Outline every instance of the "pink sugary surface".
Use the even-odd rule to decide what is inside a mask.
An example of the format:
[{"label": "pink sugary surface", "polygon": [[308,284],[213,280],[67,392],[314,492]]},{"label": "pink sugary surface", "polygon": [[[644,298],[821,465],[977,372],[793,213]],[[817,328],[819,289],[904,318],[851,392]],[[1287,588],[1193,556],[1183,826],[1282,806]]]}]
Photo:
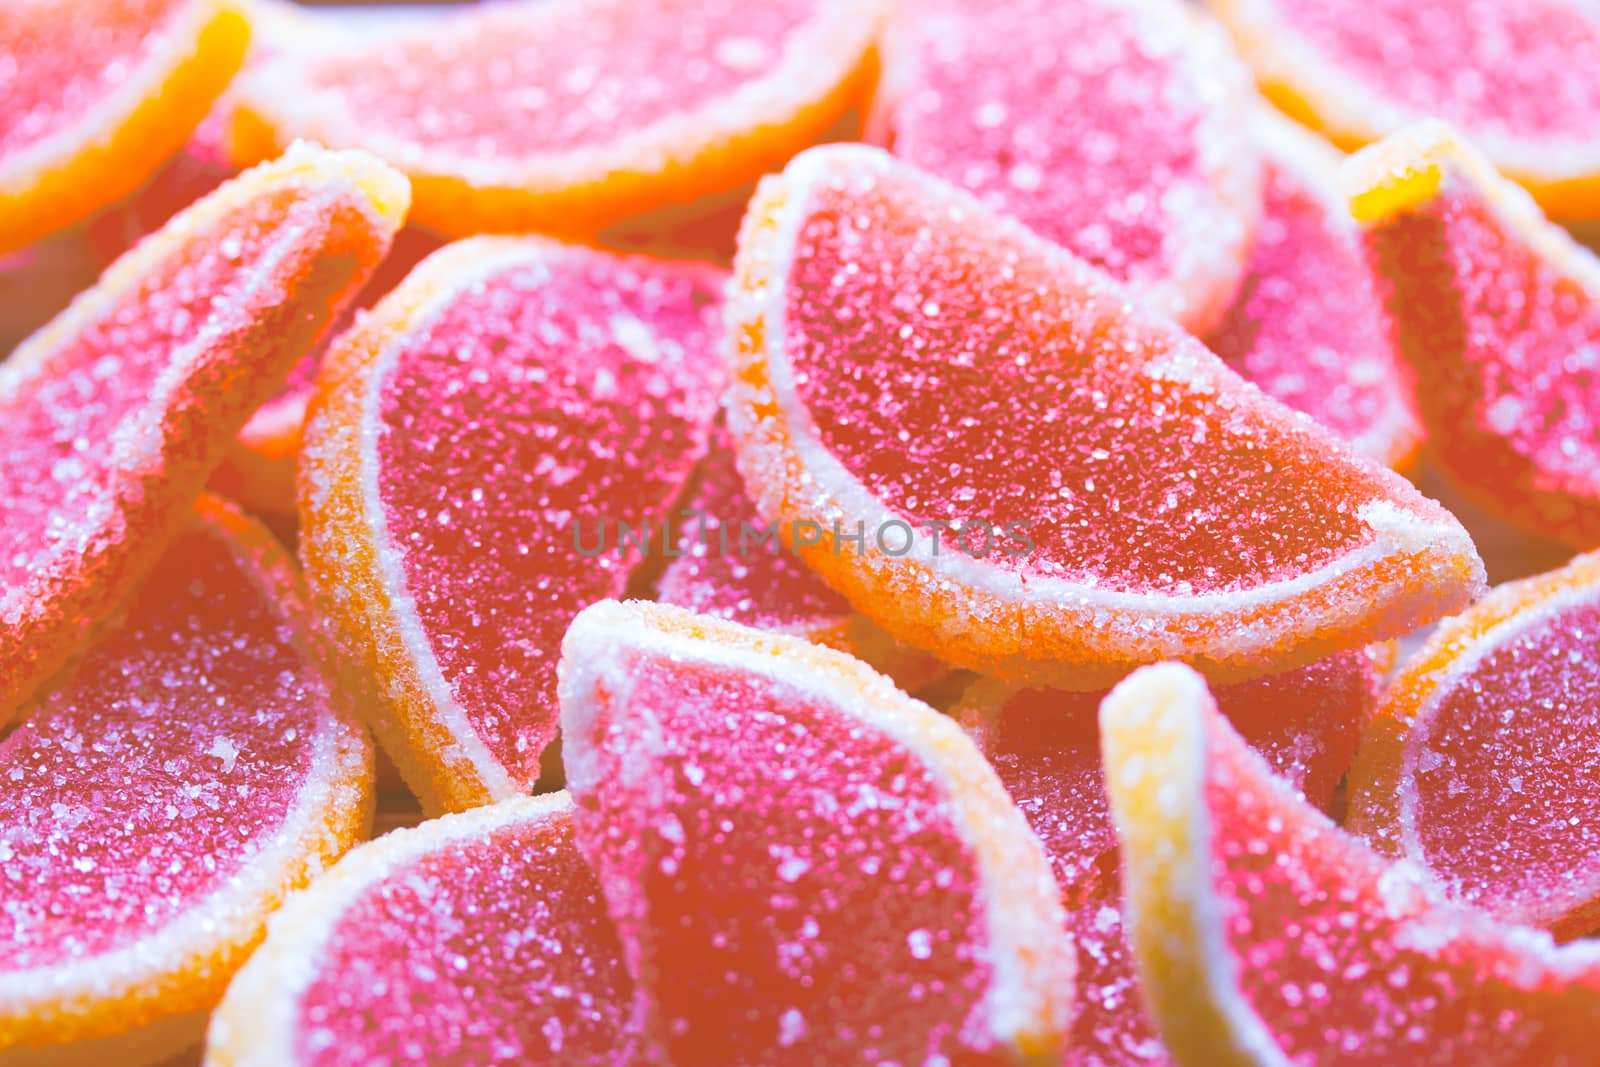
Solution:
[{"label": "pink sugary surface", "polygon": [[1418,376],[1418,399],[1441,465],[1481,503],[1546,534],[1589,546],[1600,533],[1600,351],[1600,307],[1589,292],[1530,247],[1524,234],[1510,229],[1488,207],[1480,190],[1452,174],[1440,196],[1424,211],[1402,217],[1368,234],[1374,260],[1389,284],[1403,348]]},{"label": "pink sugary surface", "polygon": [[1600,802],[1600,668],[1592,653],[1600,627],[1600,608],[1591,597],[1534,622],[1492,650],[1438,696],[1431,710],[1425,710],[1407,740],[1406,763],[1415,780],[1415,829],[1427,864],[1460,899],[1505,916],[1554,915],[1588,902],[1584,896],[1600,896],[1600,830],[1592,817]]},{"label": "pink sugary surface", "polygon": [[313,746],[328,727],[328,684],[304,658],[282,609],[215,530],[195,528],[178,540],[144,586],[127,622],[92,648],[72,678],[34,704],[0,747],[0,967],[7,973],[78,960],[131,944],[164,928],[183,912],[229,884],[264,849],[273,845],[305,779],[316,770]]},{"label": "pink sugary surface", "polygon": [[593,793],[577,796],[580,844],[598,869],[653,1026],[673,1063],[748,1064],[750,1049],[767,1050],[767,1064],[922,1063],[960,1054],[963,1023],[970,1025],[990,977],[972,855],[956,834],[948,804],[925,764],[877,730],[776,680],[729,668],[670,662],[636,652],[619,666],[631,682],[595,719],[590,737],[600,784]]},{"label": "pink sugary surface", "polygon": [[703,512],[704,519],[686,519],[677,550],[687,553],[669,563],[659,583],[658,600],[761,629],[797,632],[838,624],[850,616],[849,603],[829,588],[784,546],[774,553],[760,537],[767,524],[760,519],[735,466],[727,435],[719,431],[715,444],[698,471],[698,483],[685,509]]},{"label": "pink sugary surface", "polygon": [[[171,248],[157,266],[52,354],[47,372],[33,377],[0,403],[5,442],[0,445],[0,499],[5,502],[5,522],[0,524],[0,588],[19,588],[43,574],[77,564],[102,541],[146,534],[115,529],[116,509],[163,490],[164,482],[195,477],[222,457],[205,453],[206,418],[225,422],[251,393],[287,368],[285,356],[328,312],[312,303],[340,291],[359,268],[358,257],[374,258],[368,221],[356,228],[351,194],[287,186],[255,197],[191,240]],[[171,454],[163,469],[127,470],[129,448],[148,449],[158,433]],[[228,397],[195,397],[196,378],[225,390]],[[199,400],[207,401],[203,419],[190,409],[174,419],[172,408]],[[171,372],[186,347],[189,361],[178,375]]]},{"label": "pink sugary surface", "polygon": [[1210,348],[1236,370],[1285,404],[1304,412],[1378,461],[1391,461],[1396,428],[1415,431],[1410,384],[1389,331],[1385,311],[1352,224],[1341,203],[1331,208],[1328,199],[1339,196],[1335,171],[1327,172],[1323,189],[1317,189],[1291,167],[1274,161],[1269,153],[1265,174],[1265,207],[1241,293],[1221,324],[1205,338]]},{"label": "pink sugary surface", "polygon": [[[382,388],[378,488],[390,540],[402,552],[404,581],[446,680],[475,730],[515,779],[530,784],[537,778],[540,754],[556,730],[555,669],[560,639],[572,617],[590,602],[621,594],[638,550],[618,551],[617,523],[660,522],[706,447],[725,371],[718,350],[721,273],[714,268],[625,259],[569,248],[537,263],[515,266],[462,293],[402,349]],[[587,558],[578,553],[575,532],[592,551],[604,522],[607,551]]]},{"label": "pink sugary surface", "polygon": [[1217,718],[1210,721],[1204,798],[1211,831],[1215,867],[1213,881],[1244,996],[1292,1061],[1309,1063],[1336,1056],[1341,1064],[1587,1063],[1593,1058],[1593,1020],[1600,1009],[1600,958],[1590,948],[1560,955],[1540,931],[1494,924],[1479,911],[1444,902],[1424,889],[1425,877],[1415,868],[1388,865],[1361,843],[1297,801]]},{"label": "pink sugary surface", "polygon": [[1289,25],[1345,70],[1417,113],[1454,121],[1471,135],[1477,132],[1590,139],[1600,127],[1600,18],[1583,0],[1461,0],[1422,2],[1404,0],[1275,0]]},{"label": "pink sugary surface", "polygon": [[1182,236],[1197,214],[1214,216],[1216,231],[1240,224],[1210,186],[1197,141],[1199,126],[1223,120],[1210,114],[1199,85],[1206,72],[1171,39],[1181,36],[1155,15],[1103,0],[1014,0],[1000,5],[974,0],[936,0],[909,6],[890,53],[890,86],[902,77],[908,85],[887,107],[885,138],[898,157],[961,186],[1132,286],[1171,278],[1178,257],[1197,255]]},{"label": "pink sugary surface", "polygon": [[822,0],[647,0],[556,0],[549,15],[518,5],[456,15],[408,34],[385,38],[368,50],[346,50],[308,65],[312,84],[337,91],[363,130],[425,145],[428,150],[488,163],[522,160],[533,154],[568,152],[609,145],[632,132],[716,101],[771,72],[791,35],[826,5]]},{"label": "pink sugary surface", "polygon": [[[1128,314],[1124,296],[1085,266],[993,221],[903,168],[866,179],[816,182],[801,226],[786,292],[784,340],[801,402],[810,410],[820,442],[888,508],[925,527],[937,520],[1027,524],[1034,550],[1013,556],[1000,537],[983,562],[1023,574],[1091,582],[1126,591],[1205,592],[1246,588],[1312,571],[1371,540],[1356,511],[1380,489],[1366,469],[1332,458],[1329,446],[1253,398],[1200,344],[1175,330]],[[1209,392],[1186,379],[1204,376]]]},{"label": "pink sugary surface", "polygon": [[[58,0],[7,0],[0,8],[0,111],[0,162],[70,127],[114,95],[131,91],[128,82],[139,76],[162,42],[161,35],[172,30],[175,19],[189,5],[188,0],[101,0],[95,3],[62,3]],[[70,47],[61,35],[70,29]]]},{"label": "pink sugary surface", "polygon": [[517,1064],[529,1067],[605,1067],[625,1061],[625,1026],[631,1003],[631,983],[595,877],[574,846],[570,809],[549,818],[502,827],[479,839],[455,842],[395,868],[365,892],[337,919],[315,977],[298,1002],[296,1056],[307,1067],[411,1063]]},{"label": "pink sugary surface", "polygon": [[[1134,962],[1125,940],[1117,844],[1102,776],[1096,710],[1104,694],[1025,690],[1012,695],[991,724],[979,727],[984,750],[1010,794],[1044,844],[1068,910],[1068,922],[1078,948],[1079,1013],[1063,1064],[1166,1063],[1166,1053],[1141,1004]],[[1363,652],[1344,653],[1298,670],[1216,689],[1218,704],[1279,774],[1319,805],[1326,805],[1349,764],[1376,699],[1375,670]]]}]

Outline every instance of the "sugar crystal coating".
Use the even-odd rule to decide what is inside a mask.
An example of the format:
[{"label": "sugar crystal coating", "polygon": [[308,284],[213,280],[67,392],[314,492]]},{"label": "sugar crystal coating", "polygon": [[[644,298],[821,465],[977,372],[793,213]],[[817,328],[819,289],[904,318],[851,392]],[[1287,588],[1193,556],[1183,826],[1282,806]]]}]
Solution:
[{"label": "sugar crystal coating", "polygon": [[1298,1063],[1336,1054],[1341,1064],[1582,1063],[1592,1056],[1591,1020],[1600,1002],[1600,956],[1590,944],[1557,948],[1542,931],[1502,924],[1441,897],[1415,866],[1388,863],[1306,804],[1218,716],[1198,679],[1167,666],[1141,671],[1101,708],[1108,781],[1128,875],[1134,935],[1155,1017],[1172,1045],[1201,1033],[1215,1035],[1210,1046],[1180,1045],[1178,1058],[1200,1062],[1225,1042],[1240,1054]]},{"label": "sugar crystal coating", "polygon": [[1593,789],[1600,679],[1588,651],[1600,626],[1600,560],[1588,555],[1562,569],[1502,586],[1468,612],[1440,626],[1397,676],[1362,744],[1361,756],[1350,776],[1349,828],[1369,839],[1381,853],[1411,859],[1435,877],[1449,894],[1503,919],[1548,927],[1560,937],[1588,933],[1600,911],[1600,878],[1592,813],[1600,801]]},{"label": "sugar crystal coating", "polygon": [[1350,161],[1357,189],[1382,189],[1369,175],[1379,166],[1401,174],[1414,165],[1436,171],[1434,191],[1381,212],[1367,223],[1367,242],[1375,267],[1385,279],[1402,351],[1418,376],[1418,396],[1440,468],[1474,503],[1529,531],[1587,548],[1600,542],[1600,344],[1600,262],[1542,217],[1526,195],[1493,172],[1476,152],[1443,126],[1421,124]]},{"label": "sugar crystal coating", "polygon": [[1016,0],[999,6],[972,0],[937,0],[904,6],[888,37],[885,80],[871,125],[881,141],[902,159],[967,189],[1124,282],[1151,307],[1199,329],[1214,323],[1239,282],[1259,206],[1259,164],[1252,142],[1239,128],[1237,113],[1249,104],[1249,78],[1215,30],[1177,4],[1146,0]]},{"label": "sugar crystal coating", "polygon": [[596,879],[574,844],[570,801],[524,813],[529,804],[513,800],[505,814],[485,813],[489,828],[473,833],[451,831],[426,850],[409,843],[418,833],[368,849],[378,858],[399,850],[398,859],[373,871],[332,920],[308,967],[312,973],[295,996],[292,1024],[295,1062],[311,1067],[454,1063],[605,1067],[625,1061],[631,985]]},{"label": "sugar crystal coating", "polygon": [[1206,344],[1239,373],[1288,406],[1308,414],[1369,458],[1393,466],[1410,459],[1421,441],[1421,428],[1410,378],[1394,342],[1389,321],[1337,181],[1340,155],[1278,119],[1257,122],[1266,155],[1264,210],[1239,296],[1217,328],[1206,335]]},{"label": "sugar crystal coating", "polygon": [[[1105,694],[1033,690],[1013,691],[991,705],[982,692],[993,684],[978,683],[960,714],[1047,851],[1067,912],[1069,928],[1078,948],[1077,1013],[1063,1064],[1167,1063],[1167,1054],[1140,1001],[1135,962],[1125,940],[1117,843],[1102,776],[1096,709]],[[1218,689],[1218,706],[1284,779],[1320,807],[1327,804],[1350,761],[1376,698],[1377,672],[1366,652],[1354,651],[1287,673]]]},{"label": "sugar crystal coating", "polygon": [[484,238],[450,246],[431,257],[334,347],[324,365],[306,432],[302,551],[314,591],[340,627],[342,650],[388,690],[372,718],[385,745],[430,808],[463,807],[524,791],[538,778],[540,754],[556,731],[555,668],[560,638],[572,616],[592,601],[620,594],[706,448],[726,368],[718,354],[721,272],[709,266],[623,257],[539,239]]},{"label": "sugar crystal coating", "polygon": [[136,81],[147,74],[146,65],[162,47],[171,47],[175,23],[198,6],[191,0],[123,0],[66,6],[78,14],[70,49],[59,47],[64,5],[57,0],[11,0],[0,13],[0,100],[0,162],[72,127],[108,97],[127,90],[145,91]]},{"label": "sugar crystal coating", "polygon": [[[0,1046],[19,1035],[38,1039],[66,1017],[79,1035],[106,1033],[157,1017],[210,1007],[279,895],[352,841],[370,803],[370,750],[360,731],[334,710],[331,682],[311,649],[300,603],[281,597],[294,586],[288,560],[265,532],[232,517],[204,510],[143,583],[136,606],[65,677],[32,703],[0,749],[0,956]],[[133,1019],[106,1021],[122,998],[132,998]]]},{"label": "sugar crystal coating", "polygon": [[116,263],[97,285],[24,345],[0,369],[0,499],[6,514],[0,537],[0,717],[61,663],[149,567],[186,515],[185,509],[254,407],[272,393],[294,362],[319,336],[386,250],[405,200],[398,176],[367,159],[304,149],[242,177],[193,207]]},{"label": "sugar crystal coating", "polygon": [[[579,845],[596,866],[638,985],[647,1032],[674,1062],[745,1063],[757,1048],[767,1063],[878,1062],[918,1063],[999,1057],[1006,1039],[999,1029],[1019,1008],[997,992],[1014,978],[1012,949],[998,941],[990,906],[1003,908],[1040,936],[1025,949],[1034,961],[1052,954],[1051,928],[1022,917],[1044,889],[1042,920],[1059,924],[1042,859],[1014,809],[983,832],[1020,835],[1004,888],[982,858],[993,843],[973,840],[970,814],[989,801],[980,758],[939,715],[874,680],[865,691],[834,687],[871,674],[839,654],[659,607],[599,605],[573,623],[563,657],[564,754],[578,812]],[[629,631],[630,612],[645,612],[667,636]],[[927,749],[895,733],[909,729],[929,730]],[[846,692],[864,708],[838,703]]]},{"label": "sugar crystal coating", "polygon": [[[1324,433],[1239,379],[1190,336],[1131,307],[1127,295],[1105,276],[955,190],[869,148],[835,145],[808,151],[760,190],[743,234],[731,312],[738,364],[727,410],[742,473],[763,517],[817,523],[831,535],[804,557],[834,587],[898,636],[966,666],[1028,678],[1163,656],[1202,656],[1269,671],[1405,628],[1470,596],[1479,566],[1459,524],[1402,480],[1357,458]],[[859,523],[867,526],[867,551],[835,551],[839,538]]]},{"label": "sugar crystal coating", "polygon": [[884,0],[776,0],[758,5],[726,0],[553,0],[533,10],[513,5],[464,12],[357,47],[291,58],[243,81],[237,129],[272,145],[294,136],[373,151],[419,179],[419,219],[449,233],[528,230],[584,236],[632,214],[736,188],[816,139],[856,97]]},{"label": "sugar crystal coating", "polygon": [[1510,5],[1488,0],[1455,0],[1449,3],[1390,0],[1374,3],[1345,0],[1273,0],[1289,26],[1369,90],[1416,115],[1435,115],[1462,126],[1470,134],[1508,137],[1591,140],[1600,130],[1600,18],[1583,3],[1570,0],[1528,0]]}]

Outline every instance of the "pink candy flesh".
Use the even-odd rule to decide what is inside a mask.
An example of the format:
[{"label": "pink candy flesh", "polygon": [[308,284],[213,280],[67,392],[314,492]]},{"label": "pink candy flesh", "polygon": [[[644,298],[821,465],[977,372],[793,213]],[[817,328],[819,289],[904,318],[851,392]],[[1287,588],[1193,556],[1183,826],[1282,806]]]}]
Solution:
[{"label": "pink candy flesh", "polygon": [[70,680],[32,705],[0,750],[0,969],[10,972],[71,962],[122,948],[157,933],[241,874],[277,837],[309,776],[325,773],[315,749],[330,727],[328,684],[295,643],[295,631],[252,564],[242,563],[219,528],[198,526],[180,538],[142,588],[137,605],[124,625],[93,647]]},{"label": "pink candy flesh", "polygon": [[[820,180],[812,187],[787,286],[785,342],[800,401],[810,411],[821,443],[880,501],[915,525],[973,520],[972,554],[984,549],[980,520],[999,531],[984,563],[1028,575],[1089,581],[1122,590],[1199,593],[1248,587],[1300,575],[1336,560],[1372,539],[1356,512],[1379,491],[1368,469],[1338,460],[1322,437],[1275,408],[1268,410],[1202,346],[1173,329],[1127,314],[1123,297],[1082,264],[953,200],[941,185],[901,168],[842,181]],[[1015,521],[1030,531],[1034,549],[1012,556],[1003,532]]]},{"label": "pink candy flesh", "polygon": [[698,482],[686,509],[702,512],[704,519],[683,518],[684,529],[676,550],[688,553],[670,562],[660,580],[657,600],[762,629],[798,633],[839,625],[849,617],[851,608],[784,547],[773,553],[760,537],[767,524],[759,518],[736,468],[725,434],[719,431],[715,445],[699,469]]},{"label": "pink candy flesh", "polygon": [[1420,212],[1402,216],[1368,234],[1375,262],[1389,283],[1402,346],[1418,376],[1418,397],[1440,465],[1478,502],[1541,533],[1589,547],[1600,534],[1600,419],[1593,399],[1600,394],[1600,308],[1593,296],[1538,255],[1522,234],[1507,228],[1486,204],[1482,193],[1459,175],[1449,175],[1441,195]]},{"label": "pink candy flesh", "polygon": [[632,993],[614,928],[606,914],[598,883],[574,845],[570,807],[555,814],[502,827],[478,840],[456,842],[398,867],[358,898],[336,921],[317,975],[298,1001],[296,1056],[307,1067],[410,1063],[517,1064],[529,1067],[606,1067],[627,1061],[624,1031]]},{"label": "pink candy flesh", "polygon": [[[1012,695],[991,720],[968,717],[1003,784],[1046,848],[1067,909],[1069,926],[1078,948],[1078,1014],[1063,1064],[1166,1063],[1167,1055],[1140,1002],[1135,964],[1125,939],[1117,845],[1102,777],[1096,710],[1104,694],[1025,690]],[[1349,764],[1376,697],[1376,672],[1364,653],[1351,651],[1291,672],[1217,689],[1218,703],[1277,771],[1319,805],[1326,805]]]},{"label": "pink candy flesh", "polygon": [[645,5],[629,0],[570,0],[551,4],[551,13],[505,10],[468,13],[404,38],[388,38],[366,52],[342,53],[310,64],[312,84],[337,92],[361,128],[425,144],[428,151],[481,161],[518,160],[536,153],[570,152],[609,145],[631,132],[717,102],[744,85],[768,75],[779,60],[789,37],[828,5],[817,0],[781,0],[752,4],[737,0],[655,0]]},{"label": "pink candy flesh", "polygon": [[778,681],[742,671],[628,653],[628,691],[608,696],[581,745],[592,749],[600,785],[591,795],[577,795],[580,845],[598,870],[653,1028],[673,1063],[748,1064],[750,1049],[765,1049],[767,1064],[929,1062],[934,1055],[955,1056],[990,978],[972,857],[953,826],[947,804],[929,770],[904,749],[865,724]]},{"label": "pink candy flesh", "polygon": [[[540,754],[556,731],[555,668],[561,636],[575,613],[596,600],[621,594],[639,552],[618,550],[617,523],[660,523],[706,446],[724,373],[717,351],[720,272],[704,267],[622,259],[568,248],[541,262],[509,268],[461,295],[402,350],[382,387],[378,487],[390,541],[402,551],[404,580],[440,668],[475,731],[516,780],[530,786],[538,777]],[[604,523],[607,550],[585,559],[576,544],[595,550]]]},{"label": "pink candy flesh", "polygon": [[1458,898],[1509,919],[1547,924],[1574,909],[1592,910],[1600,895],[1600,829],[1593,817],[1600,804],[1600,671],[1591,652],[1600,629],[1600,610],[1594,596],[1534,620],[1455,679],[1422,713],[1405,746],[1406,777],[1415,783],[1415,829],[1425,862]]},{"label": "pink candy flesh", "polygon": [[1220,900],[1228,948],[1235,954],[1243,995],[1292,1062],[1313,1062],[1330,1055],[1354,1064],[1583,1063],[1593,1059],[1592,1021],[1600,1007],[1600,956],[1582,945],[1558,951],[1540,931],[1496,924],[1480,912],[1444,901],[1426,891],[1420,870],[1390,866],[1288,791],[1217,715],[1209,719],[1204,803],[1209,816],[1214,872],[1210,885]]},{"label": "pink candy flesh", "polygon": [[1575,0],[1458,0],[1448,3],[1401,0],[1273,0],[1289,26],[1339,66],[1385,96],[1423,115],[1435,115],[1457,124],[1470,135],[1481,133],[1535,137],[1591,139],[1600,126],[1600,19]]},{"label": "pink candy flesh", "polygon": [[[969,190],[1137,290],[1153,282],[1169,282],[1181,259],[1209,253],[1226,239],[1219,229],[1244,226],[1203,173],[1199,140],[1205,127],[1235,120],[1207,106],[1197,83],[1208,74],[1178,46],[1179,31],[1162,28],[1162,18],[1103,1],[1014,0],[1001,6],[974,0],[938,0],[907,11],[890,52],[891,85],[906,80],[886,107],[884,139],[898,157]],[[1194,217],[1211,219],[1205,248],[1191,247]],[[1166,42],[1153,48],[1152,35]]]},{"label": "pink candy flesh", "polygon": [[[163,42],[161,36],[191,4],[186,0],[114,0],[88,5],[76,5],[66,13],[56,0],[6,0],[0,18],[0,94],[0,162],[72,127],[112,96],[135,91],[130,81],[140,76]],[[62,47],[62,18],[72,18],[71,47]]]},{"label": "pink candy flesh", "polygon": [[1220,325],[1206,337],[1207,345],[1235,370],[1290,407],[1311,415],[1317,422],[1378,462],[1392,462],[1403,438],[1414,437],[1418,430],[1412,409],[1411,386],[1387,328],[1385,312],[1351,222],[1341,205],[1330,209],[1329,198],[1340,195],[1332,170],[1325,177],[1325,189],[1314,188],[1303,175],[1269,155],[1266,168],[1265,207],[1241,293]]}]

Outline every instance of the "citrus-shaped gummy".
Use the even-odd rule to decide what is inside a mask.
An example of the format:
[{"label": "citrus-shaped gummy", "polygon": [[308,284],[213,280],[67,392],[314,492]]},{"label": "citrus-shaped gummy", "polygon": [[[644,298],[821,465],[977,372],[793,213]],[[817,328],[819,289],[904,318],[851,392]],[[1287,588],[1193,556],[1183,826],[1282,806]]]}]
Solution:
[{"label": "citrus-shaped gummy", "polygon": [[[1049,855],[1078,955],[1076,1015],[1063,1064],[1154,1064],[1167,1062],[1167,1055],[1141,1004],[1134,961],[1125,939],[1116,838],[1103,782],[1096,710],[1104,694],[1031,689],[1015,690],[988,679],[972,684],[955,712],[990,762]],[[1357,649],[1290,672],[1218,688],[1218,706],[1275,769],[1319,807],[1326,807],[1350,762],[1376,700],[1380,676],[1372,655]]]},{"label": "citrus-shaped gummy", "polygon": [[850,653],[895,679],[902,689],[910,693],[945,673],[945,667],[927,653],[902,645],[869,620],[853,611],[847,602],[800,562],[793,548],[792,530],[786,534],[759,518],[739,476],[725,432],[719,431],[711,450],[697,472],[694,488],[675,522],[682,525],[656,590],[659,601],[763,630],[793,634]]},{"label": "citrus-shaped gummy", "polygon": [[1593,218],[1600,213],[1600,12],[1584,0],[1376,0],[1210,0],[1269,98],[1348,148],[1360,147],[1421,119],[1437,117],[1461,128],[1507,174],[1533,191],[1545,207],[1561,217]]},{"label": "citrus-shaped gummy", "polygon": [[1350,780],[1349,829],[1368,838],[1379,851],[1412,860],[1437,876],[1453,896],[1507,920],[1545,926],[1567,936],[1588,933],[1600,925],[1600,841],[1591,815],[1600,805],[1592,784],[1600,779],[1600,677],[1591,650],[1600,622],[1600,557],[1582,557],[1561,570],[1501,586],[1466,613],[1443,622],[1392,683],[1370,728]]},{"label": "citrus-shaped gummy", "polygon": [[10,0],[0,7],[0,253],[17,249],[133,191],[181,146],[241,66],[250,32],[242,4],[227,0]]},{"label": "citrus-shaped gummy", "polygon": [[1419,124],[1349,159],[1345,180],[1356,217],[1363,223],[1373,262],[1386,281],[1401,348],[1418,377],[1418,393],[1435,460],[1444,473],[1473,503],[1531,532],[1583,547],[1600,545],[1600,269],[1596,257],[1543,217],[1526,193],[1497,174],[1480,154],[1443,123]]},{"label": "citrus-shaped gummy", "polygon": [[723,272],[711,266],[630,258],[535,238],[479,238],[448,246],[428,259],[332,346],[323,364],[306,422],[301,467],[301,554],[314,595],[333,624],[345,662],[375,683],[368,709],[376,734],[428,811],[457,809],[527,791],[538,778],[540,754],[556,733],[555,667],[561,635],[580,608],[624,591],[630,571],[651,545],[705,450],[726,372],[718,353]]},{"label": "citrus-shaped gummy", "polygon": [[0,365],[0,573],[0,718],[4,717],[77,648],[155,561],[186,518],[188,507],[254,408],[274,392],[296,360],[318,340],[384,253],[406,210],[407,188],[401,176],[367,156],[301,147],[242,176],[185,211],[110,267],[99,282]]},{"label": "citrus-shaped gummy", "polygon": [[626,1062],[632,987],[597,881],[574,844],[573,806],[565,792],[511,800],[399,830],[354,850],[274,916],[268,938],[231,984],[208,1032],[207,1063],[219,1067],[350,1067],[404,1063],[515,1064],[530,1067],[605,1067]]},{"label": "citrus-shaped gummy", "polygon": [[729,313],[736,367],[727,418],[751,497],[765,519],[822,528],[821,541],[800,551],[808,565],[890,633],[956,664],[1026,681],[1082,688],[1110,684],[1136,662],[1179,656],[1233,677],[1282,670],[1367,641],[1393,636],[1469,602],[1482,585],[1482,569],[1464,529],[1440,507],[1248,384],[1177,327],[1133,309],[1123,288],[1059,247],[989,211],[968,195],[865,146],[828,146],[810,150],[760,187],[742,234]]},{"label": "citrus-shaped gummy", "polygon": [[874,42],[886,6],[884,0],[779,0],[758,4],[732,0],[555,0],[537,5],[497,5],[451,15],[365,46],[286,59],[241,78],[233,131],[235,152],[244,160],[258,157],[297,137],[370,150],[405,171],[416,185],[416,221],[449,234],[531,230],[583,237],[628,216],[736,188],[775,167],[813,141],[862,98],[876,68]]},{"label": "citrus-shaped gummy", "polygon": [[1589,943],[1558,947],[1544,931],[1504,923],[1441,896],[1425,873],[1408,863],[1391,864],[1311,807],[1246,745],[1218,711],[1199,676],[1176,664],[1141,669],[1101,705],[1101,735],[1107,782],[1123,865],[1125,901],[1144,1000],[1174,1060],[1184,1065],[1283,1065],[1327,1060],[1344,1064],[1579,1064],[1593,1059],[1592,1021],[1600,1010],[1600,949]]},{"label": "citrus-shaped gummy", "polygon": [[568,784],[577,804],[578,844],[595,866],[637,987],[641,1039],[674,1063],[779,1065],[857,1062],[1001,1062],[1049,1053],[1065,1035],[1072,999],[1072,954],[1046,857],[992,771],[955,722],[911,699],[856,659],[791,636],[769,634],[659,604],[607,602],[580,613],[564,640],[561,668],[563,748]]},{"label": "citrus-shaped gummy", "polygon": [[1183,0],[1015,0],[997,5],[975,0],[934,0],[900,6],[886,37],[883,79],[868,122],[869,136],[911,164],[963,187],[1124,282],[1145,306],[1200,332],[1214,325],[1235,297],[1261,208],[1261,161],[1247,126],[1237,121],[1255,99],[1248,72],[1234,55],[1224,31]]},{"label": "citrus-shaped gummy", "polygon": [[1350,215],[1338,177],[1343,157],[1324,141],[1262,108],[1252,122],[1265,157],[1265,207],[1240,295],[1216,329],[1206,336],[1207,345],[1235,370],[1290,407],[1305,412],[1366,456],[1393,468],[1409,465],[1423,440],[1411,379],[1394,341],[1386,309],[1362,251],[1359,231]]},{"label": "citrus-shaped gummy", "polygon": [[262,934],[272,908],[363,835],[371,815],[372,747],[364,731],[336,707],[333,683],[313,643],[300,586],[290,558],[265,530],[218,503],[203,498],[123,619],[28,708],[0,748],[0,947],[0,1059],[38,1057],[56,1063],[92,1048],[101,1063],[143,1063],[198,1042],[204,1015]]}]

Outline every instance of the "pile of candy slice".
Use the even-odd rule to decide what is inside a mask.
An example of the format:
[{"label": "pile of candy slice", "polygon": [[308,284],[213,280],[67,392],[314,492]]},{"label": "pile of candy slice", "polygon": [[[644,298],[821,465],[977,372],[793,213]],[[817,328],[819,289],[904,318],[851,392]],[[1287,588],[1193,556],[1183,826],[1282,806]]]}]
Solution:
[{"label": "pile of candy slice", "polygon": [[1600,189],[1600,8],[1579,0],[506,0],[445,10],[312,12],[278,0],[7,0],[0,8],[0,543],[0,1063],[263,1067],[424,1064],[612,1067],[1592,1063],[1600,993],[1600,611],[1600,550],[1600,491]]}]

